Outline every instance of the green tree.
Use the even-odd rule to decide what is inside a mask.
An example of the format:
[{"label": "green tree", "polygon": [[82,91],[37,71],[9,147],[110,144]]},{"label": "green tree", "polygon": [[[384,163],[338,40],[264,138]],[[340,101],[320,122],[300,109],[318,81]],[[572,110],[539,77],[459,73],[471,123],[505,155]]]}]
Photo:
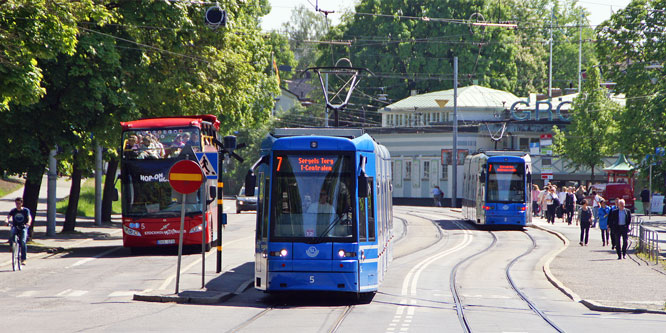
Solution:
[{"label": "green tree", "polygon": [[[217,114],[222,123],[222,132],[227,133],[240,126],[252,127],[265,121],[273,104],[272,96],[277,93],[277,83],[270,72],[271,48],[259,32],[258,17],[264,14],[265,0],[249,2],[228,0],[224,5],[230,16],[230,25],[226,29],[212,30],[202,24],[205,7],[191,3],[157,1],[113,3],[109,5],[115,23],[105,25],[102,21],[91,20],[81,24],[78,42],[73,55],[63,55],[44,63],[44,79],[46,93],[38,103],[25,106],[9,104],[17,110],[2,120],[13,131],[0,134],[9,138],[10,145],[3,147],[9,154],[2,154],[3,169],[7,160],[13,173],[27,172],[40,182],[48,152],[56,143],[65,148],[68,157],[62,162],[72,166],[72,172],[90,169],[89,154],[93,147],[91,134],[96,142],[113,149],[119,146],[119,121],[151,116],[184,115],[207,113]],[[37,132],[30,119],[49,119]],[[40,183],[25,188],[34,192],[35,206]]]},{"label": "green tree", "polygon": [[[662,135],[666,129],[666,94],[666,75],[663,66],[666,53],[666,47],[659,36],[663,35],[666,24],[666,0],[634,0],[625,8],[616,12],[612,17],[597,28],[598,35],[596,46],[606,79],[615,83],[614,89],[618,93],[624,94],[626,98],[626,107],[619,119],[621,131],[618,137],[618,146],[621,152],[636,160],[643,160],[647,154],[654,154],[656,147],[666,147],[666,140]],[[653,167],[653,172],[666,179],[666,165],[662,163]],[[639,173],[647,178],[647,163],[641,165],[645,172]]]},{"label": "green tree", "polygon": [[315,12],[309,7],[300,5],[293,9],[290,20],[283,24],[282,28],[289,41],[289,45],[295,56],[297,63],[297,70],[302,70],[315,65],[319,53],[315,42],[321,39],[327,33],[330,22],[327,22],[327,18],[323,14]]},{"label": "green tree", "polygon": [[107,12],[103,6],[96,5],[93,0],[71,1],[65,1],[35,0],[31,1],[17,0],[9,0],[0,3],[0,111],[9,111],[9,104],[24,105],[35,103],[46,92],[41,81],[43,76],[40,64],[40,60],[52,58],[62,53],[69,54],[73,53],[77,42],[78,22],[92,18],[102,21],[107,17]]},{"label": "green tree", "polygon": [[591,171],[591,181],[595,181],[594,167],[602,165],[602,158],[616,153],[616,140],[619,129],[613,115],[620,113],[621,107],[607,97],[608,90],[600,86],[600,75],[597,66],[592,66],[587,69],[588,75],[580,95],[574,99],[572,107],[571,122],[564,131],[555,126],[553,127],[554,137],[554,152],[561,155],[577,170],[588,167]]}]

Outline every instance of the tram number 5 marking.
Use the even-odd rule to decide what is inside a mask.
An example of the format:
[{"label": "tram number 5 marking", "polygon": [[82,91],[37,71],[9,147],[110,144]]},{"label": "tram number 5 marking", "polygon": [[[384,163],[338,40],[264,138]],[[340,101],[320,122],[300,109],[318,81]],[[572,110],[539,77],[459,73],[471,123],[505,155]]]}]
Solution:
[{"label": "tram number 5 marking", "polygon": [[277,157],[278,163],[276,171],[280,171],[281,166],[283,158],[284,157],[278,156]]},{"label": "tram number 5 marking", "polygon": [[315,282],[315,278],[314,276],[310,276],[309,279],[310,284],[313,284]]}]

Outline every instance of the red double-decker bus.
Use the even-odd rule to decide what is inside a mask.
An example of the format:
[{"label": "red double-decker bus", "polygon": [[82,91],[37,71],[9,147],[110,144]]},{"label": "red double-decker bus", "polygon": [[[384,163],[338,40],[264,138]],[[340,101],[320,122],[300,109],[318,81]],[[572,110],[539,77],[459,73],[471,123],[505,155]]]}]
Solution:
[{"label": "red double-decker bus", "polygon": [[189,116],[143,119],[121,123],[122,128],[121,170],[123,245],[130,248],[170,245],[177,245],[179,236],[182,195],[172,189],[168,180],[169,169],[176,161],[185,159],[198,160],[207,177],[204,184],[198,191],[185,196],[185,223],[183,245],[201,245],[202,239],[201,231],[206,233],[206,249],[209,250],[216,239],[215,232],[218,222],[216,195],[217,181],[216,165],[218,160],[217,151],[213,141],[217,139],[220,123],[214,115]]}]

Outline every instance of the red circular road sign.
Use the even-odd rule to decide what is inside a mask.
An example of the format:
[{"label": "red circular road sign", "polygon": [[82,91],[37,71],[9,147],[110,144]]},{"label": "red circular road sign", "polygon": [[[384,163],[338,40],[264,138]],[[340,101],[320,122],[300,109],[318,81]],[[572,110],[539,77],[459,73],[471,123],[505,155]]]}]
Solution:
[{"label": "red circular road sign", "polygon": [[195,192],[202,184],[204,177],[201,168],[196,162],[189,160],[182,160],[175,163],[169,170],[169,183],[174,190],[182,194],[189,194]]}]

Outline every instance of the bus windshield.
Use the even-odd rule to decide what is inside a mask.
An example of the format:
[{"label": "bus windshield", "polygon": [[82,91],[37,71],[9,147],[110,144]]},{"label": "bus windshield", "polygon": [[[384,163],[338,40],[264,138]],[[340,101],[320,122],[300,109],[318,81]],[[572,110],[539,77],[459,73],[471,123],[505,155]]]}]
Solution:
[{"label": "bus windshield", "polygon": [[271,239],[281,241],[310,241],[314,240],[329,241],[353,241],[355,237],[355,225],[353,217],[352,194],[354,188],[352,156],[343,155],[289,155],[276,153],[273,163],[276,175],[274,182],[272,198],[273,216],[271,220]]},{"label": "bus windshield", "polygon": [[134,130],[128,130],[123,133],[123,158],[128,159],[158,159],[175,158],[179,156],[183,151],[187,152],[186,147],[191,147],[194,152],[201,152],[201,147],[200,132],[199,128],[193,127],[187,128],[150,129]]},{"label": "bus windshield", "polygon": [[488,163],[488,170],[487,202],[514,203],[525,203],[525,168],[523,164],[517,163]]},{"label": "bus windshield", "polygon": [[[168,173],[173,161],[156,160],[152,161],[127,160],[123,163],[122,176],[122,206],[123,216],[136,217],[175,217],[180,216],[181,209],[182,195],[172,189],[168,181]],[[186,214],[199,213],[203,210],[200,200],[200,190],[185,196],[185,206]]]}]

